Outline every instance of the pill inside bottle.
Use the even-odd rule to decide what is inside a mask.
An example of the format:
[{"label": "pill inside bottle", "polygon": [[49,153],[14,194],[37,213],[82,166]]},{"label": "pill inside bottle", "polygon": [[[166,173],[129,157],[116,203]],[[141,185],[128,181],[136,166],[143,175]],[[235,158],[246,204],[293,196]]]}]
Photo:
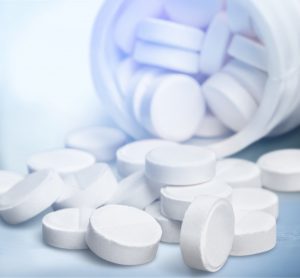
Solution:
[{"label": "pill inside bottle", "polygon": [[[296,97],[297,91],[292,82],[299,78],[291,70],[300,66],[300,62],[288,58],[300,48],[300,42],[295,40],[295,36],[287,26],[295,26],[297,19],[289,12],[293,7],[293,3],[286,6],[281,3],[276,4],[229,0],[225,1],[213,0],[164,1],[156,0],[141,4],[139,0],[113,2],[105,1],[96,19],[91,43],[92,71],[94,82],[101,98],[106,106],[110,107],[110,113],[117,126],[134,139],[143,139],[151,137],[180,142],[191,141],[195,144],[207,138],[222,136],[211,146],[219,157],[227,156],[235,153],[276,130],[276,134],[281,134],[295,128],[300,122],[299,117],[295,118],[300,102]],[[207,131],[207,116],[215,118],[221,130]],[[281,20],[287,23],[284,27],[270,10],[275,9]],[[290,89],[281,85],[285,82],[291,84]],[[156,72],[150,79],[148,72]],[[281,53],[286,53],[286,57],[281,58]],[[120,75],[126,76],[126,82]],[[282,60],[290,61],[283,64]]]}]

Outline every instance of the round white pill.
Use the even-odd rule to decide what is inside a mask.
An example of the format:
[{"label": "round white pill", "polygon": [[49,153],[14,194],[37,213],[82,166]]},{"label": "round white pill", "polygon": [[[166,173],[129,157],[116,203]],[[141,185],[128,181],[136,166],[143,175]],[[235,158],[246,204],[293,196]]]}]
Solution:
[{"label": "round white pill", "polygon": [[234,239],[232,249],[230,255],[235,256],[244,256],[257,254],[269,251],[276,246],[276,222],[275,218],[271,215],[260,211],[252,211],[254,212],[243,213],[235,212],[235,224]]},{"label": "round white pill", "polygon": [[160,225],[162,229],[162,236],[161,241],[167,243],[179,243],[180,239],[181,222],[169,219],[162,215],[160,209],[160,203],[161,202],[157,201],[151,204],[145,208],[145,211],[149,214],[156,219],[156,220]]},{"label": "round white pill", "polygon": [[176,48],[180,48],[185,49],[192,51],[199,52],[201,49],[204,37],[204,32],[197,28],[185,25],[162,19],[152,18],[146,18],[140,22],[137,31],[136,37],[141,40],[149,42],[163,45],[172,46]]},{"label": "round white pill", "polygon": [[143,170],[132,174],[124,179],[120,181],[118,189],[108,202],[111,204],[119,204],[126,205],[142,209],[146,207],[154,201],[158,199],[160,195],[159,191],[161,186],[150,180],[145,178]]},{"label": "round white pill", "polygon": [[131,207],[116,205],[108,205],[110,206],[105,206],[95,211],[90,220],[90,222],[86,237],[86,241],[91,251],[104,260],[121,265],[138,265],[148,263],[155,258],[162,233],[161,227],[153,217],[141,210]]},{"label": "round white pill", "polygon": [[52,170],[43,170],[30,174],[4,194],[0,196],[0,215],[8,224],[18,224],[26,221],[34,217],[52,205],[59,196],[63,185],[62,179]]},{"label": "round white pill", "polygon": [[214,180],[207,183],[197,185],[181,187],[173,187],[169,186],[161,189],[161,199],[160,197],[161,205],[161,210],[162,214],[171,219],[175,220],[182,221],[184,217],[186,211],[195,198],[201,195],[207,195],[226,199],[231,201],[232,188],[222,181]]},{"label": "round white pill", "polygon": [[143,41],[139,40],[135,44],[133,55],[134,60],[138,62],[146,65],[155,66],[165,69],[176,71],[189,74],[194,74],[199,72],[199,60],[200,56],[199,53],[186,50],[158,44]]},{"label": "round white pill", "polygon": [[204,42],[202,47],[202,51],[200,57],[200,71],[204,73],[209,75],[213,74],[217,72],[221,69],[225,62],[227,57],[227,49],[231,38],[231,34],[228,23],[227,16],[224,12],[220,12],[222,13],[217,14],[209,26],[205,36]]},{"label": "round white pill", "polygon": [[125,133],[118,129],[109,127],[102,127],[91,127],[78,130],[71,133],[67,136],[66,141],[66,146],[70,148],[77,149],[85,151],[94,155],[98,162],[107,162],[111,161],[115,159],[116,150],[127,142],[128,138]]},{"label": "round white pill", "polygon": [[216,177],[224,181],[229,185],[234,188],[241,187],[241,188],[250,187],[261,187],[261,172],[258,166],[254,163],[250,161],[239,159],[229,158],[231,159],[225,159],[217,161],[216,168]]},{"label": "round white pill", "polygon": [[93,155],[83,151],[72,149],[60,149],[56,150],[48,151],[34,154],[28,159],[27,164],[29,171],[32,172],[45,169],[52,169],[62,175],[66,174],[72,174],[89,167],[95,163],[95,159]]},{"label": "round white pill", "polygon": [[131,80],[136,72],[139,70],[139,65],[130,57],[121,61],[116,70],[115,77],[121,93],[122,93],[124,97],[127,97],[130,84]]},{"label": "round white pill", "polygon": [[266,73],[254,67],[248,65],[244,63],[237,60],[231,60],[231,61],[227,63],[225,67],[221,70],[224,72],[234,77],[243,86],[248,90],[256,101],[258,103],[260,103],[261,99],[262,99],[266,83],[268,77]]},{"label": "round white pill", "polygon": [[146,155],[152,150],[159,147],[166,146],[172,146],[176,144],[174,142],[157,139],[149,139],[143,140],[133,142],[123,146],[118,150],[116,154],[117,158],[117,166],[118,172],[123,178],[135,172],[143,170],[145,165]]},{"label": "round white pill", "polygon": [[49,213],[44,217],[42,221],[43,239],[45,243],[51,246],[58,248],[74,250],[81,249],[86,249],[88,248],[85,241],[85,236],[88,226],[90,217],[94,211],[93,209],[83,208],[84,209],[73,208],[68,209],[64,209]]},{"label": "round white pill", "polygon": [[237,0],[227,0],[226,11],[228,15],[229,20],[229,24],[231,31],[235,33],[239,33],[248,36],[255,36],[250,15],[249,14],[245,8],[241,5],[241,1]]},{"label": "round white pill", "polygon": [[239,131],[244,128],[251,119],[258,107],[254,99],[250,93],[233,77],[225,73],[219,72],[206,81],[203,86],[203,92],[206,99],[208,105],[211,110],[226,126],[234,131]]},{"label": "round white pill", "polygon": [[205,113],[205,102],[201,92],[201,88],[197,81],[191,77],[180,74],[166,74],[157,79],[148,90],[141,106],[141,113],[143,117],[142,121],[147,129],[153,134],[158,137],[167,140],[176,141],[180,142],[190,139],[195,133]]},{"label": "round white pill", "polygon": [[180,186],[197,184],[205,182],[211,179],[215,174],[216,156],[213,151],[199,147],[183,145],[176,145],[178,146],[161,147],[153,150],[147,154],[146,158],[145,173],[149,179],[168,185]]},{"label": "round white pill", "polygon": [[279,203],[278,196],[274,193],[270,191],[258,188],[234,188],[232,194],[232,205],[234,210],[243,211],[262,211],[270,214],[276,218],[278,217],[278,211]]},{"label": "round white pill", "polygon": [[215,138],[228,136],[232,133],[231,130],[226,127],[218,118],[211,114],[212,113],[207,112],[201,121],[199,126],[195,134],[197,136],[207,138]]},{"label": "round white pill", "polygon": [[111,199],[118,189],[118,183],[112,171],[108,165],[103,163],[99,163],[92,166],[84,170],[76,175],[78,187],[72,192],[65,192],[65,195],[61,195],[59,199],[55,202],[54,207],[55,209],[70,208],[97,208],[103,205]]},{"label": "round white pill", "polygon": [[0,196],[8,191],[16,184],[21,181],[24,177],[23,175],[10,171],[1,170],[0,173]]},{"label": "round white pill", "polygon": [[300,150],[296,149],[284,149],[282,150],[274,151],[266,154],[259,158],[258,162],[257,162],[262,172],[262,182],[263,186],[272,190],[280,191],[285,192],[289,192],[300,191]]},{"label": "round white pill", "polygon": [[235,35],[232,40],[229,46],[228,50],[228,54],[232,57],[249,65],[257,68],[261,70],[266,72],[268,68],[268,63],[267,59],[268,55],[267,55],[265,47],[260,43],[254,40],[255,39],[250,39],[240,35]]},{"label": "round white pill", "polygon": [[165,9],[167,14],[171,20],[190,25],[198,27],[205,27],[209,24],[213,17],[218,11],[222,9],[223,5],[223,0],[184,0],[186,1],[178,0],[165,0]]},{"label": "round white pill", "polygon": [[163,7],[163,1],[159,0],[144,1],[136,0],[132,0],[128,1],[125,1],[121,9],[116,21],[113,34],[115,42],[122,51],[129,54],[132,51],[135,40],[136,30],[138,25],[140,21],[146,17],[156,17],[160,15],[162,11]]},{"label": "round white pill", "polygon": [[181,252],[185,263],[190,267],[204,271],[215,272],[219,270],[223,267],[227,260],[231,250],[234,236],[234,216],[232,208],[228,201],[210,196],[200,196],[196,199],[195,199],[186,212],[182,225],[181,231],[180,242]]}]

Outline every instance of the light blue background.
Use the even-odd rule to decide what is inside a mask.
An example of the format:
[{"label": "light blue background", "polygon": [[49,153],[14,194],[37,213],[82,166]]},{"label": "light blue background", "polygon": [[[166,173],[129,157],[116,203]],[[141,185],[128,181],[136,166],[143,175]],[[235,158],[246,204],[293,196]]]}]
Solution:
[{"label": "light blue background", "polygon": [[[74,128],[91,124],[108,122],[101,107],[101,102],[97,97],[90,78],[89,57],[89,40],[93,21],[102,1],[98,0],[62,0],[44,1],[0,0],[0,163],[2,168],[25,172],[26,159],[31,152],[62,146],[66,132]],[[14,276],[73,276],[129,276],[133,277],[156,276],[195,276],[244,277],[249,276],[264,277],[268,276],[285,277],[289,276],[300,277],[300,193],[280,194],[280,213],[278,225],[278,245],[272,252],[255,256],[236,258],[232,257],[221,271],[215,274],[208,274],[192,270],[185,266],[181,258],[179,246],[161,244],[155,261],[147,265],[138,267],[123,267],[110,264],[99,259],[87,251],[66,251],[52,248],[43,244],[41,234],[41,223],[42,215],[25,224],[17,226],[8,226],[0,220],[0,277]],[[245,150],[237,156],[255,160],[263,153],[270,150],[287,147],[300,148],[300,129],[277,139],[266,139]]]},{"label": "light blue background", "polygon": [[91,78],[90,69],[89,50],[92,25],[103,0],[54,0],[50,1],[38,0],[0,0],[0,155],[2,167],[24,171],[26,158],[33,152],[63,144],[65,133],[75,128],[106,121],[100,100],[95,92]]}]

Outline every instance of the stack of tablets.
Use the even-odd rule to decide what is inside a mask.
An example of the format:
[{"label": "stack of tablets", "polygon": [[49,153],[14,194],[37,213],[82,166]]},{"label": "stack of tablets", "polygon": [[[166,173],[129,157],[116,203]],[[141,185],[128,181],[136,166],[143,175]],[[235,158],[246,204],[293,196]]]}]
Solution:
[{"label": "stack of tablets", "polygon": [[180,243],[182,254],[185,262],[191,267],[208,271],[217,271],[223,266],[229,255],[238,256],[261,253],[272,249],[276,243],[276,218],[278,214],[278,198],[274,193],[261,189],[260,170],[256,164],[251,162],[237,159],[229,159],[218,161],[210,150],[195,147],[178,145],[158,148],[148,153],[146,157],[145,173],[148,178],[163,185],[160,192],[160,201],[150,205],[145,209],[161,223],[163,234],[163,242]]},{"label": "stack of tablets", "polygon": [[[32,155],[28,160],[29,175],[24,177],[16,173],[4,171],[0,172],[0,215],[7,223],[14,224],[22,223],[36,216],[51,206],[56,210],[47,214],[43,219],[43,238],[46,243],[57,248],[70,249],[89,249],[100,258],[120,265],[137,265],[147,263],[154,259],[160,242],[179,244],[185,264],[193,268],[213,272],[218,271],[226,262],[229,256],[243,256],[257,254],[273,249],[276,244],[276,222],[279,214],[278,199],[276,194],[260,187],[265,187],[281,191],[299,191],[300,163],[300,150],[283,150],[264,155],[259,159],[258,164],[240,159],[225,159],[217,161],[214,152],[208,149],[160,140],[148,140],[133,142],[123,146],[117,150],[117,169],[123,177],[119,182],[107,164],[98,162],[91,153],[103,149],[109,150],[120,143],[120,136],[112,136],[110,141],[102,140],[95,149],[94,139],[84,146],[90,153],[73,149],[64,149],[49,151]],[[102,130],[99,126],[98,131],[116,134],[106,128]],[[105,152],[107,159],[114,154]]]},{"label": "stack of tablets", "polygon": [[128,104],[129,113],[133,113],[135,119],[150,135],[164,139],[182,142],[189,139],[193,136],[209,138],[225,137],[244,128],[251,120],[261,101],[267,77],[267,55],[249,15],[239,1],[233,0],[224,1],[218,0],[197,1],[193,0],[183,1],[177,0],[171,1],[152,1],[144,6],[138,0],[127,2],[118,19],[115,26],[114,39],[116,45],[122,52],[122,58],[116,72],[116,79],[121,94]]}]

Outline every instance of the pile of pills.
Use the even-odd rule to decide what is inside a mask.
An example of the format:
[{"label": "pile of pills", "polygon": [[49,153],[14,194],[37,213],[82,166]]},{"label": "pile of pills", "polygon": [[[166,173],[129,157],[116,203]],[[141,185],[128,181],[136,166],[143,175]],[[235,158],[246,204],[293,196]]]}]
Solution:
[{"label": "pile of pills", "polygon": [[236,0],[185,0],[153,0],[146,4],[138,0],[124,1],[113,29],[113,43],[120,52],[120,61],[115,73],[115,78],[120,93],[124,98],[128,109],[128,113],[133,115],[133,119],[144,129],[145,133],[162,139],[180,142],[186,141],[194,136],[204,138],[226,137],[243,129],[253,117],[260,104],[268,76],[268,65],[266,49],[249,14],[240,2]]},{"label": "pile of pills", "polygon": [[25,176],[12,172],[0,171],[0,217],[9,224],[18,224],[30,220],[52,206],[53,211],[44,216],[42,223],[43,238],[45,243],[56,248],[69,249],[88,249],[101,259],[120,265],[139,265],[148,263],[155,259],[160,242],[179,244],[184,262],[191,268],[212,272],[220,270],[230,256],[246,256],[269,251],[276,246],[276,228],[279,212],[278,196],[270,190],[290,192],[300,190],[300,150],[282,150],[266,154],[255,163],[246,160],[230,158],[218,160],[214,152],[208,148],[179,144],[195,136],[205,138],[221,138],[242,130],[252,118],[260,104],[268,75],[268,63],[265,47],[249,15],[238,0],[153,0],[149,1],[131,0],[124,3],[114,26],[113,43],[121,52],[121,60],[114,77],[133,119],[142,127],[147,135],[159,138],[132,142],[122,131],[109,127],[91,127],[72,132],[66,139],[66,148],[34,154],[28,159],[27,165],[29,174]]},{"label": "pile of pills", "polygon": [[[12,172],[0,171],[0,214],[2,219],[10,224],[19,224],[31,219],[51,207],[55,210],[45,215],[42,221],[43,242],[53,247],[64,249],[88,249],[101,259],[120,265],[138,265],[148,263],[155,259],[160,242],[179,244],[183,260],[189,267],[205,271],[214,272],[220,270],[230,256],[247,256],[269,251],[276,246],[276,225],[279,213],[279,205],[277,195],[261,186],[279,191],[300,191],[299,181],[300,173],[300,150],[279,150],[262,156],[257,164],[246,160],[232,158],[217,160],[214,152],[207,148],[181,144],[163,140],[151,139],[126,143],[130,140],[121,131],[106,127],[92,127],[91,132],[86,128],[72,133],[67,137],[66,144],[80,149],[68,148],[34,154],[29,158],[27,163],[29,174],[24,176]],[[112,162],[118,173],[114,173],[108,162]]]}]

